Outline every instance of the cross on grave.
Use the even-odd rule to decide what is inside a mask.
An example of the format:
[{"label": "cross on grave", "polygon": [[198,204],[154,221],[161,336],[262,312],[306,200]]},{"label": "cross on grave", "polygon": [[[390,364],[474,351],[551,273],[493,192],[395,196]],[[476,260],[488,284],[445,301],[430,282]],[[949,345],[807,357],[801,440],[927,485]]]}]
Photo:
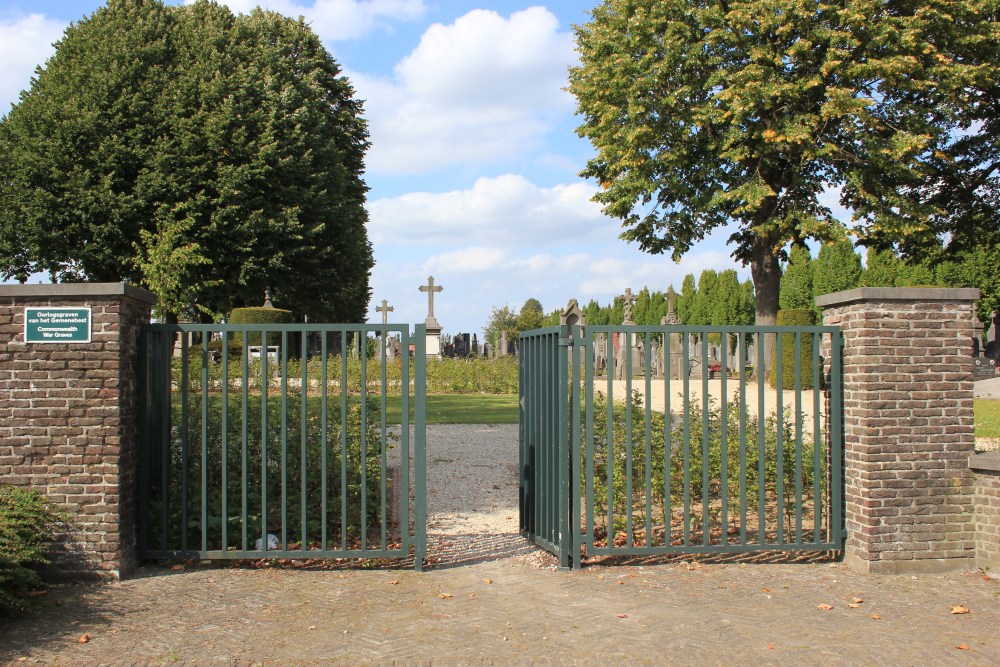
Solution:
[{"label": "cross on grave", "polygon": [[629,325],[634,324],[632,317],[632,303],[636,301],[637,297],[633,295],[630,288],[626,288],[624,294],[619,297],[623,299],[624,316],[623,321],[623,325]]},{"label": "cross on grave", "polygon": [[430,322],[435,321],[433,304],[434,300],[434,292],[443,292],[443,287],[435,285],[433,276],[429,276],[427,285],[423,285],[419,286],[419,291],[428,293],[428,314],[427,321]]},{"label": "cross on grave", "polygon": [[376,312],[382,312],[382,323],[383,325],[387,324],[388,314],[390,312],[394,312],[394,307],[388,305],[387,300],[383,299],[381,306],[376,308]]}]

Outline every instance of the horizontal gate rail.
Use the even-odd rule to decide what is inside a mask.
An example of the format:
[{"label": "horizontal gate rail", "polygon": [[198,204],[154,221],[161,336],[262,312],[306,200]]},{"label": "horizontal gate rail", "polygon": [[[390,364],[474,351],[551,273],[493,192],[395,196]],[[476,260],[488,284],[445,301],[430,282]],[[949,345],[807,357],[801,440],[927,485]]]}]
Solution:
[{"label": "horizontal gate rail", "polygon": [[[265,558],[414,558],[416,569],[421,569],[426,551],[425,458],[425,330],[420,324],[412,335],[406,325],[248,324],[152,324],[143,328],[140,345],[143,389],[140,458],[139,550],[142,558],[256,559]],[[398,336],[402,359],[387,359],[385,339]],[[362,351],[351,355],[352,344]]]}]

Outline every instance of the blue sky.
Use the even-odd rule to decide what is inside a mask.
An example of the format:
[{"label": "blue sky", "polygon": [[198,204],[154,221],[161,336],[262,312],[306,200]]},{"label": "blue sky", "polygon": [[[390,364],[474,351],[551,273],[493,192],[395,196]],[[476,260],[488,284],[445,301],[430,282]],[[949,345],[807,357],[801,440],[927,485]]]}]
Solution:
[{"label": "blue sky", "polygon": [[[608,302],[627,287],[665,290],[672,282],[678,289],[685,273],[734,268],[722,232],[696,246],[678,265],[665,256],[650,256],[619,239],[620,222],[605,216],[590,199],[597,186],[577,176],[592,152],[590,144],[576,136],[575,100],[565,91],[567,66],[574,62],[572,24],[585,22],[595,0],[563,0],[541,3],[493,0],[234,0],[226,3],[237,13],[259,5],[293,16],[304,15],[350,78],[364,104],[373,143],[367,161],[369,232],[376,257],[368,321],[382,321],[373,308],[385,298],[395,308],[390,321],[416,323],[425,319],[427,299],[418,289],[431,274],[444,289],[435,299],[435,313],[447,334],[482,331],[494,306],[519,307],[528,297],[538,298],[548,313],[573,298]],[[5,113],[30,81],[34,68],[49,57],[66,24],[94,11],[101,3],[93,1],[0,0],[0,108]],[[743,279],[749,271],[737,266]]]}]

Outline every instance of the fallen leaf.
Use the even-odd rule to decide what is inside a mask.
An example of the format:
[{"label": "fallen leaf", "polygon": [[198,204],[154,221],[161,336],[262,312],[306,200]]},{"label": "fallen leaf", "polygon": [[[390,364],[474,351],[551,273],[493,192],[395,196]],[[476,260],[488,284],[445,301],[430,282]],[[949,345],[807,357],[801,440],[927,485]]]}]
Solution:
[{"label": "fallen leaf", "polygon": [[859,608],[861,605],[857,603],[849,603],[847,606],[850,608]]},{"label": "fallen leaf", "polygon": [[618,618],[627,618],[628,616],[628,614],[624,614],[624,613],[622,614],[618,614]]},{"label": "fallen leaf", "polygon": [[851,598],[851,603],[858,604],[860,604],[864,602],[864,600],[860,598],[856,597]]},{"label": "fallen leaf", "polygon": [[398,579],[394,580],[392,580],[387,583],[390,585],[397,585],[400,583]]},{"label": "fallen leaf", "polygon": [[870,617],[874,620],[880,620],[881,618],[881,616],[880,615],[876,613],[872,613]]},{"label": "fallen leaf", "polygon": [[766,587],[762,588],[763,592],[770,592],[770,589]]},{"label": "fallen leaf", "polygon": [[616,582],[618,586],[619,585],[623,585],[624,583],[624,582],[619,580],[619,581]]},{"label": "fallen leaf", "polygon": [[78,640],[78,643],[86,643],[90,641],[90,635],[85,633],[85,634],[81,635]]},{"label": "fallen leaf", "polygon": [[956,646],[956,649],[963,650],[970,650],[968,645],[966,644],[961,644]]},{"label": "fallen leaf", "polygon": [[184,570],[184,565],[180,564],[176,564],[171,567],[172,572],[173,571],[180,571]]},{"label": "fallen leaf", "polygon": [[313,625],[308,627],[309,630],[315,630],[317,626]]},{"label": "fallen leaf", "polygon": [[448,593],[442,593],[437,596],[441,599],[446,599],[451,598],[454,596],[452,594]]},{"label": "fallen leaf", "polygon": [[492,584],[493,582],[494,581],[490,578],[486,578],[482,581],[486,584]]},{"label": "fallen leaf", "polygon": [[969,609],[961,605],[952,605],[950,614],[966,614],[971,613]]},{"label": "fallen leaf", "polygon": [[826,611],[833,609],[833,606],[828,604],[823,604],[817,605],[817,608]]},{"label": "fallen leaf", "polygon": [[769,643],[769,644],[766,645],[766,649],[769,650],[775,650],[775,646],[774,645]]}]

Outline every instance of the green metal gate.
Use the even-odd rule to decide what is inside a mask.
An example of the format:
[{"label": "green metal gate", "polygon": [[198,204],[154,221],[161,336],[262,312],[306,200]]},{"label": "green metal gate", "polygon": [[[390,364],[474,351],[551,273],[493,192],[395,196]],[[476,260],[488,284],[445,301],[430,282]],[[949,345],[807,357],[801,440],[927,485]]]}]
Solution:
[{"label": "green metal gate", "polygon": [[140,340],[142,404],[139,467],[139,549],[141,558],[257,559],[262,558],[414,558],[416,570],[422,569],[426,549],[425,434],[425,328],[394,325],[250,325],[152,324],[143,329]]},{"label": "green metal gate", "polygon": [[[520,336],[520,533],[557,556],[562,567],[579,567],[583,558],[598,556],[842,549],[845,537],[842,500],[842,335],[838,327],[704,327],[670,326],[563,326],[526,332]],[[772,373],[762,373],[765,346],[775,349]]]}]

